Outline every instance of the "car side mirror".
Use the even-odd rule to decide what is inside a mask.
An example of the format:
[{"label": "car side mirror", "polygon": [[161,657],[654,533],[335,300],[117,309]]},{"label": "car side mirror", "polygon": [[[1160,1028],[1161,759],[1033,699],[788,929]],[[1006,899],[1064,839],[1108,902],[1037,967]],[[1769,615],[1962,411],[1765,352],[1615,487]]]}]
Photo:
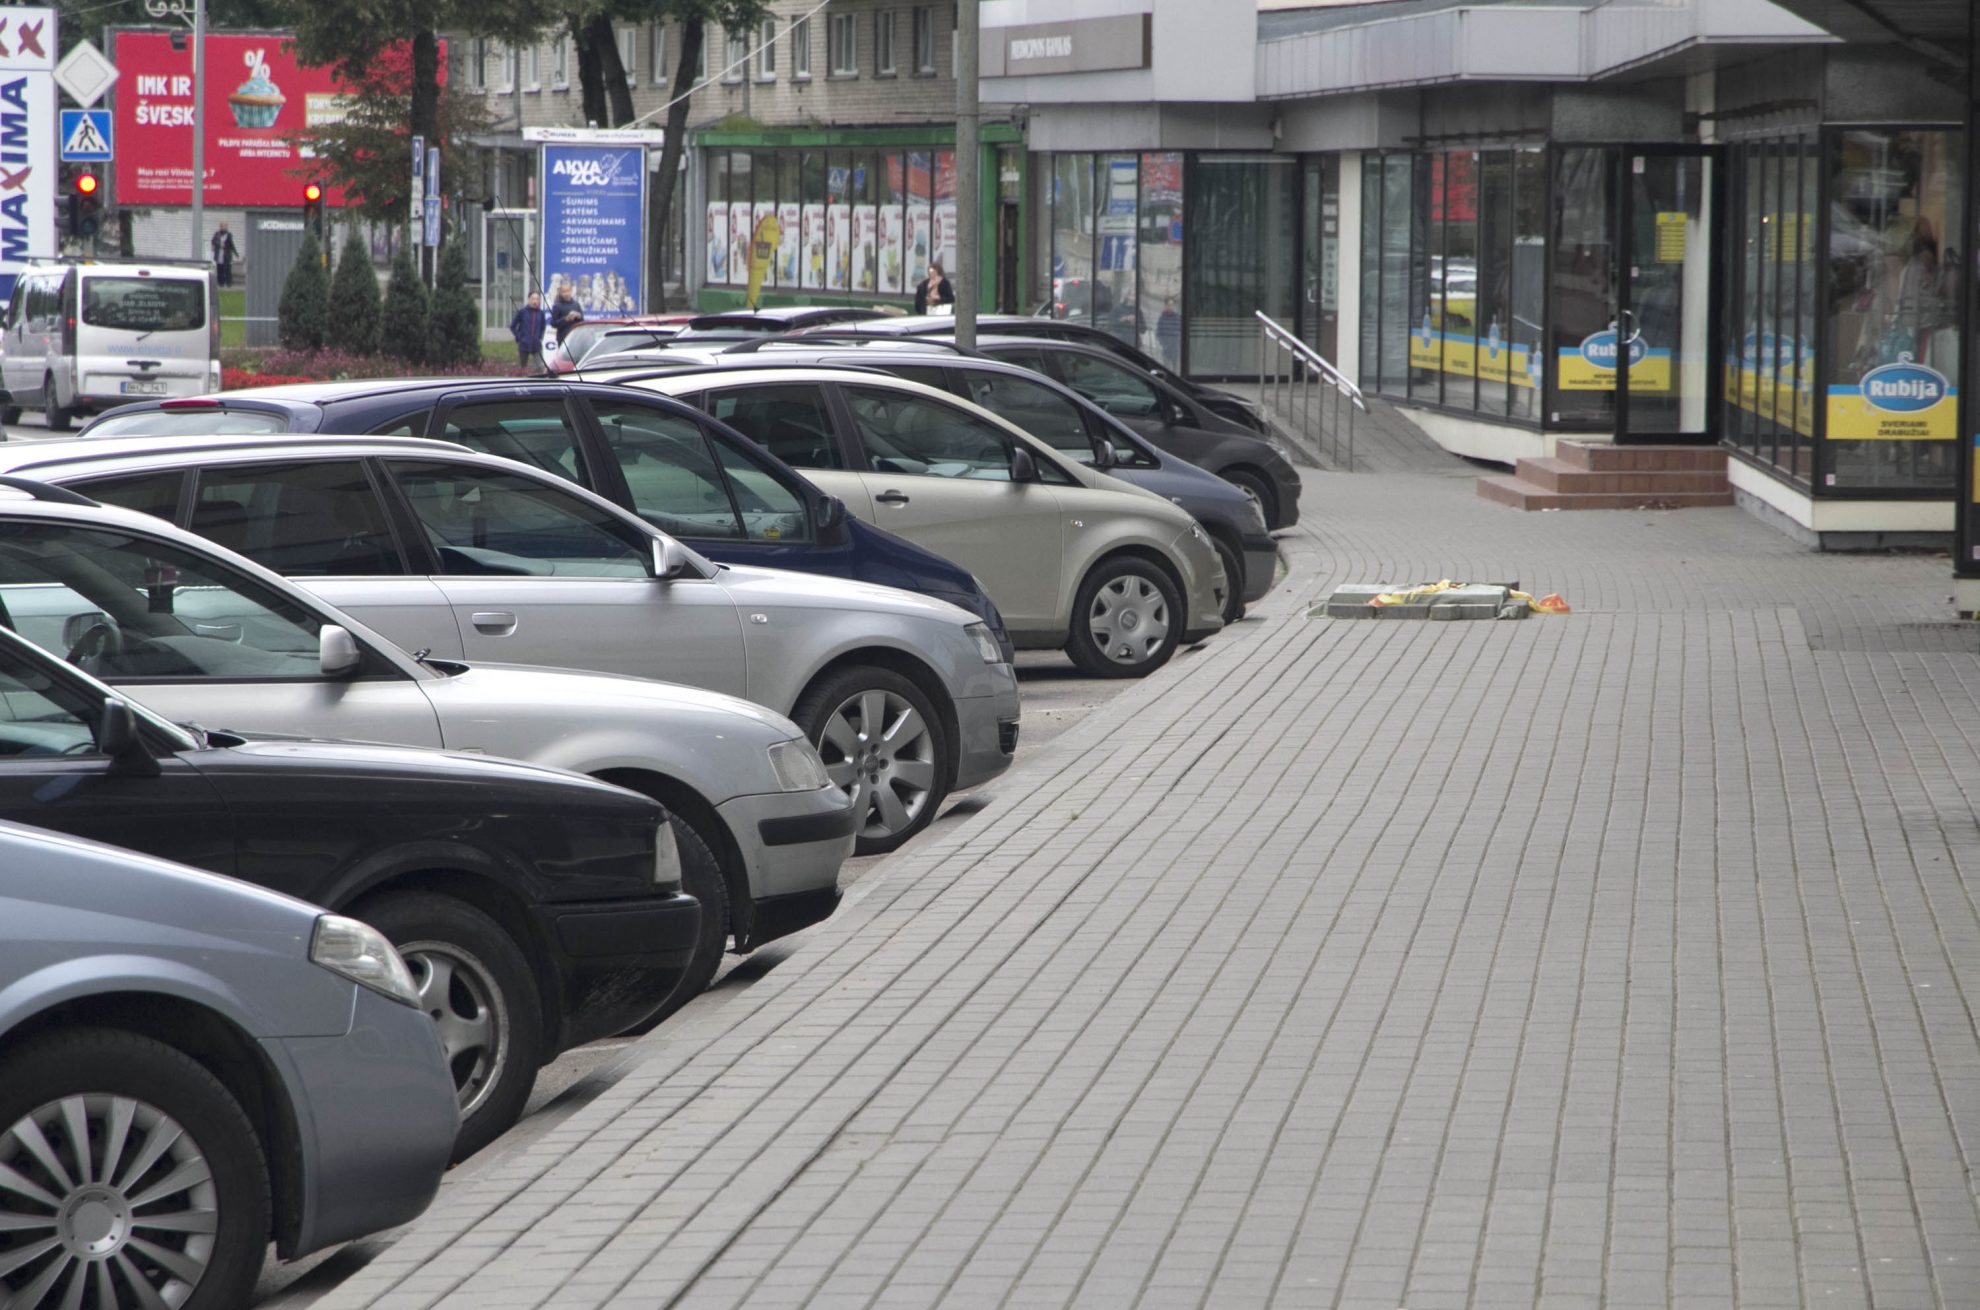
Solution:
[{"label": "car side mirror", "polygon": [[362,663],[362,652],[352,633],[339,625],[327,624],[321,627],[319,634],[319,670],[326,677],[341,677],[354,674]]},{"label": "car side mirror", "polygon": [[1111,442],[1104,440],[1093,442],[1094,456],[1091,467],[1103,471],[1115,468],[1118,463],[1116,452]]},{"label": "car side mirror", "polygon": [[106,697],[103,701],[94,732],[96,750],[110,759],[114,773],[131,776],[156,776],[161,772],[157,760],[144,744],[136,715],[127,701],[116,697]]},{"label": "car side mirror", "polygon": [[1010,474],[1012,482],[1023,483],[1038,481],[1039,470],[1035,459],[1030,451],[1022,447],[1017,447],[1013,452],[1010,463]]},{"label": "car side mirror", "polygon": [[820,499],[816,507],[814,516],[816,528],[822,533],[837,527],[845,521],[847,511],[844,502],[836,497],[827,496]]},{"label": "car side mirror", "polygon": [[687,573],[690,567],[688,555],[684,547],[670,537],[663,537],[653,543],[652,565],[654,578],[661,581],[671,581]]}]

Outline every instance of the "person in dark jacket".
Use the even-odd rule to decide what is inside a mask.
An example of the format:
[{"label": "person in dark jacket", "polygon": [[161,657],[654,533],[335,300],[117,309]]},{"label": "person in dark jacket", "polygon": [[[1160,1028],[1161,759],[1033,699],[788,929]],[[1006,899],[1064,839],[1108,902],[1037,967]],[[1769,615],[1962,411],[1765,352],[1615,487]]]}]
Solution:
[{"label": "person in dark jacket", "polygon": [[940,264],[931,262],[926,277],[915,287],[914,312],[918,315],[926,315],[930,310],[931,304],[954,305],[955,301],[954,289]]},{"label": "person in dark jacket", "polygon": [[536,372],[541,366],[541,355],[546,319],[539,292],[530,291],[526,304],[517,310],[510,323],[510,329],[519,353],[519,367],[526,373]]},{"label": "person in dark jacket", "polygon": [[561,280],[558,285],[556,295],[549,309],[549,321],[556,334],[557,343],[562,344],[572,329],[584,320],[583,308],[575,297],[571,283],[567,280]]}]

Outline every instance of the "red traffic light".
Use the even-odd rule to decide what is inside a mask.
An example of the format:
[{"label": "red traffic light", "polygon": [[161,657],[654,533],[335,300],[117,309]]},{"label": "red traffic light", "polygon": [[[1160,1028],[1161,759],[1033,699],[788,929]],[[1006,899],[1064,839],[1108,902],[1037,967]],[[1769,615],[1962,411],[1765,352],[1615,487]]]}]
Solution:
[{"label": "red traffic light", "polygon": [[84,196],[94,195],[99,187],[99,179],[92,173],[85,172],[77,176],[74,183],[77,193]]},{"label": "red traffic light", "polygon": [[319,202],[322,197],[322,189],[319,184],[312,182],[304,187],[303,196],[306,203],[311,204]]}]

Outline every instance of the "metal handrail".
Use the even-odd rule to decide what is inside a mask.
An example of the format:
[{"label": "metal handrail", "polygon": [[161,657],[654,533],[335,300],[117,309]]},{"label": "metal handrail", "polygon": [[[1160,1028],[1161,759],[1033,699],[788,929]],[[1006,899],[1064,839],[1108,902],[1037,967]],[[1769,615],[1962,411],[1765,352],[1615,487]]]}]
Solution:
[{"label": "metal handrail", "polygon": [[[1262,311],[1253,311],[1260,325],[1259,352],[1259,399],[1265,404],[1268,373],[1271,387],[1270,407],[1297,427],[1296,438],[1317,459],[1324,456],[1351,472],[1354,467],[1354,432],[1356,411],[1367,413],[1367,406],[1359,387],[1298,336]],[[1344,407],[1347,422],[1341,423]]]}]

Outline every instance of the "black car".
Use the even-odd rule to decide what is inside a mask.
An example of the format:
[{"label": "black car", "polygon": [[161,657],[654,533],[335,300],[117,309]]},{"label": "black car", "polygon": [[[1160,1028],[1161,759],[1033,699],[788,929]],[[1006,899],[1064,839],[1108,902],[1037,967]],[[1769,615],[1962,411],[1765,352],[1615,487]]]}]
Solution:
[{"label": "black car", "polygon": [[[1013,649],[1001,613],[968,571],[915,544],[855,518],[787,463],[735,429],[670,398],[584,381],[495,379],[383,380],[255,387],[196,398],[141,402],[109,411],[83,430],[82,437],[305,433],[434,437],[535,465],[579,483],[644,518],[718,562],[810,572],[910,590],[955,604],[982,617],[1008,660]],[[732,511],[718,524],[708,512],[711,501]]]},{"label": "black car", "polygon": [[[1178,370],[1159,361],[1117,335],[1091,323],[1050,316],[1048,306],[1036,315],[978,314],[978,330],[1002,336],[1018,336],[1066,341],[1107,351],[1191,396],[1212,414],[1261,435],[1270,435],[1271,428],[1258,404],[1240,395],[1185,378]],[[948,336],[955,330],[952,316],[896,316],[872,326],[872,330],[904,335]]]},{"label": "black car", "polygon": [[[368,921],[405,955],[454,1074],[463,1118],[456,1159],[478,1150],[517,1121],[541,1065],[568,1048],[637,1026],[666,1003],[693,955],[701,909],[680,890],[680,861],[689,851],[659,837],[666,811],[645,796],[573,774],[507,761],[411,748],[241,736],[172,725],[15,634],[0,610],[0,818],[56,830],[237,877]],[[33,526],[15,522],[0,535],[0,574],[13,581],[34,568]],[[153,613],[170,614],[175,572],[161,560],[145,601]],[[77,636],[78,660],[110,638],[101,623]]]},{"label": "black car", "polygon": [[1217,474],[1257,500],[1270,530],[1292,527],[1298,520],[1301,479],[1281,443],[1261,437],[1215,416],[1182,390],[1131,366],[1110,352],[1068,342],[996,335],[978,337],[976,350],[989,357],[1035,370],[1070,387],[1166,451]]}]

